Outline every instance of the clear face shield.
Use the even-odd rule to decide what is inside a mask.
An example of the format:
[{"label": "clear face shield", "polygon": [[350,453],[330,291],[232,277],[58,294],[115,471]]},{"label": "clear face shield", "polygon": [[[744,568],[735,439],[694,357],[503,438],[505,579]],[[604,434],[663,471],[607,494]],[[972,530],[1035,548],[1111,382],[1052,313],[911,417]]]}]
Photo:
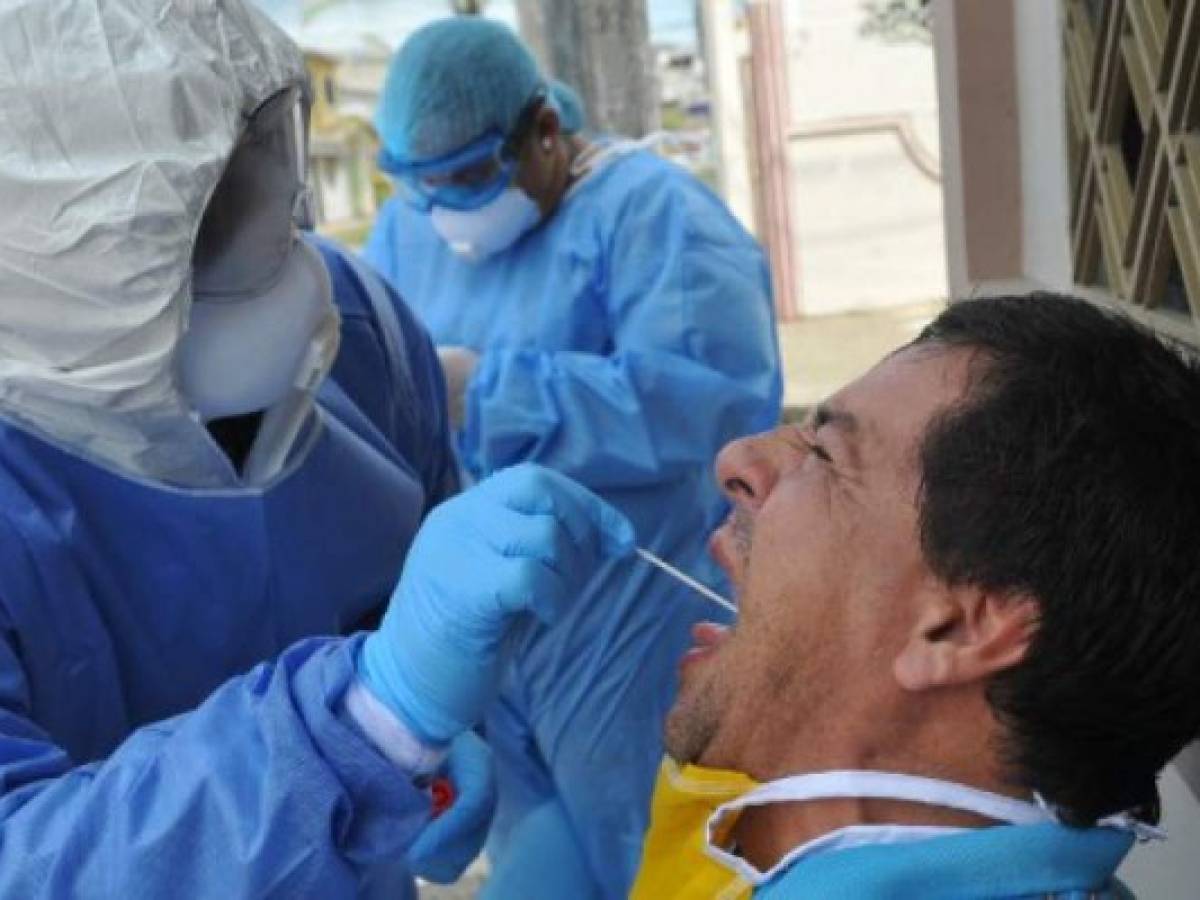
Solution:
[{"label": "clear face shield", "polygon": [[279,402],[296,385],[298,374],[315,338],[333,315],[329,276],[318,252],[299,239],[299,231],[312,227],[307,151],[308,101],[303,89],[293,86],[265,101],[252,115],[209,202],[197,234],[192,259],[192,306],[179,354],[179,382],[183,395],[205,421],[265,410]]}]

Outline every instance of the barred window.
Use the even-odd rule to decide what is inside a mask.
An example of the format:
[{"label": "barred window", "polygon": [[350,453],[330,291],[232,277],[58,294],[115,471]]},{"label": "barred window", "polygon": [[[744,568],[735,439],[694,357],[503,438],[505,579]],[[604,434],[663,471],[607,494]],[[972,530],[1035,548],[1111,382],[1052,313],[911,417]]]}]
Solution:
[{"label": "barred window", "polygon": [[1081,284],[1102,288],[1119,300],[1148,312],[1156,325],[1194,344],[1200,343],[1200,0],[1064,0],[1064,39],[1071,188],[1071,235],[1075,279]]}]

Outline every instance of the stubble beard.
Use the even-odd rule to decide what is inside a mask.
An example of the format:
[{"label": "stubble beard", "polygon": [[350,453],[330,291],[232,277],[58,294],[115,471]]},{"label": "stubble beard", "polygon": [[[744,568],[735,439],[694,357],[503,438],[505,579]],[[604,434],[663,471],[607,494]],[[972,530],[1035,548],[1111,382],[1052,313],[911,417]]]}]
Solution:
[{"label": "stubble beard", "polygon": [[[719,733],[722,716],[715,681],[710,675],[689,688],[682,686],[675,704],[667,717],[664,728],[664,746],[671,757],[679,764],[699,764]],[[731,533],[741,572],[745,572],[748,566],[753,538],[753,517],[740,507],[735,507],[731,517]]]},{"label": "stubble beard", "polygon": [[699,764],[718,733],[720,721],[719,707],[711,683],[707,682],[695,686],[692,691],[682,690],[675,706],[668,715],[665,726],[664,743],[666,750],[675,761],[681,764]]}]

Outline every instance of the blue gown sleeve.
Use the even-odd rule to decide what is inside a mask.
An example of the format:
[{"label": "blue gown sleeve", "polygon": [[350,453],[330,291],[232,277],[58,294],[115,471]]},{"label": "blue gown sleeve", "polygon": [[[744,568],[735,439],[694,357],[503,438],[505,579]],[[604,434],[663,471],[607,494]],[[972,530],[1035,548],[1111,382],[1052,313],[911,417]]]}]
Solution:
[{"label": "blue gown sleeve", "polygon": [[679,172],[648,180],[600,217],[607,242],[595,292],[600,301],[593,306],[564,297],[563,316],[604,315],[613,344],[605,354],[528,348],[494,348],[485,352],[467,392],[467,426],[459,442],[465,464],[476,476],[525,460],[557,468],[595,489],[638,487],[661,482],[697,465],[709,466],[716,451],[733,437],[771,427],[778,417],[780,378],[768,270],[761,250],[706,188]]},{"label": "blue gown sleeve", "polygon": [[293,646],[278,659],[224,684],[194,711],[136,730],[105,759],[78,766],[31,717],[29,692],[11,627],[3,627],[0,648],[0,896],[29,898],[214,896],[352,897],[379,868],[399,862],[430,818],[428,797],[380,755],[337,710],[353,672],[352,656],[358,641],[313,639]]},{"label": "blue gown sleeve", "polygon": [[[595,883],[586,853],[577,840],[571,817],[557,798],[545,801],[522,817],[508,837],[514,847],[521,848],[515,853],[498,852],[492,860],[493,867],[479,896],[480,900],[507,900],[518,897],[528,900],[556,900],[569,897],[573,900],[603,900],[603,893]],[[538,858],[553,862],[534,868],[527,863]]]}]

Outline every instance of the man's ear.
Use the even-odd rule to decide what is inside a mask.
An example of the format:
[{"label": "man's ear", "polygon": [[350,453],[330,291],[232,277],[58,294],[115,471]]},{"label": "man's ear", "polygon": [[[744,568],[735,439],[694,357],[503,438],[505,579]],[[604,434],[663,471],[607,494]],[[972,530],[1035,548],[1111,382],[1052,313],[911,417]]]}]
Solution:
[{"label": "man's ear", "polygon": [[1028,650],[1038,625],[1038,607],[1033,598],[1023,594],[991,592],[969,586],[952,588],[940,585],[930,588],[922,597],[920,610],[908,639],[894,662],[894,676],[905,690],[918,691],[982,680],[1021,662]]}]

